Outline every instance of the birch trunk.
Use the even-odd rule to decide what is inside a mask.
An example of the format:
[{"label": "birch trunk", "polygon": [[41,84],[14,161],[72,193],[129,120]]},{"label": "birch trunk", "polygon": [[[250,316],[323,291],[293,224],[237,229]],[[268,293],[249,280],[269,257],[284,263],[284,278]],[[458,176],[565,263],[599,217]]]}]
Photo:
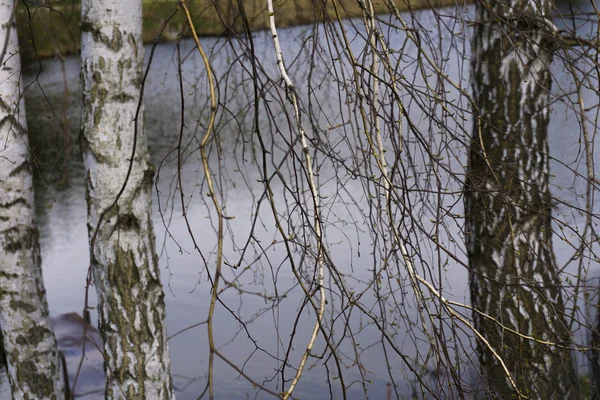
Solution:
[{"label": "birch trunk", "polygon": [[[98,296],[99,325],[107,358],[105,365],[107,379],[106,398],[149,399],[173,399],[169,356],[166,339],[164,295],[160,279],[151,215],[151,197],[153,169],[149,163],[143,124],[143,109],[140,110],[136,129],[134,120],[140,97],[144,52],[142,41],[142,0],[83,0],[82,5],[82,54],[83,107],[81,144],[86,172],[89,232],[91,241],[101,216],[114,202],[126,181],[126,185],[116,205],[103,216],[92,251],[93,278]],[[128,176],[132,151],[135,147],[135,153]]]},{"label": "birch trunk", "polygon": [[6,355],[8,375],[14,399],[64,399],[64,392],[56,341],[51,327],[42,275],[40,247],[35,219],[31,161],[29,151],[24,106],[21,94],[21,70],[13,8],[16,4],[11,0],[0,0],[0,91],[0,321]]},{"label": "birch trunk", "polygon": [[[523,339],[501,327],[497,322],[522,334],[541,340],[568,345],[571,337],[564,320],[564,306],[552,244],[551,199],[549,189],[548,128],[551,79],[549,68],[552,61],[550,27],[546,18],[550,8],[550,0],[498,0],[485,4],[476,2],[477,23],[474,35],[472,69],[474,98],[479,110],[479,122],[475,120],[470,152],[470,164],[465,196],[467,249],[469,261],[472,304],[478,310],[496,319],[492,321],[474,312],[475,325],[503,359],[520,391],[531,399],[579,399],[578,380],[569,351]],[[480,345],[478,349],[480,364],[486,380],[495,396],[503,399],[518,398],[498,361],[486,347]]]},{"label": "birch trunk", "polygon": [[600,350],[595,350],[600,348],[600,297],[597,304],[595,329],[592,329],[591,336],[591,341],[590,345],[593,349],[590,352],[589,362],[590,366],[592,390],[591,397],[592,400],[600,400]]}]

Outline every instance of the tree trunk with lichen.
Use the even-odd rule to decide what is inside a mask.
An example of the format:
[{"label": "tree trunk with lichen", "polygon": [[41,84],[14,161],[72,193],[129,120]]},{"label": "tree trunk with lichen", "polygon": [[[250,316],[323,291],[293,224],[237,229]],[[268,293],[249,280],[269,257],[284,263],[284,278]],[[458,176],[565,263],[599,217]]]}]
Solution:
[{"label": "tree trunk with lichen", "polygon": [[[565,323],[561,284],[552,245],[551,200],[549,189],[548,128],[551,79],[549,68],[552,61],[551,38],[552,26],[546,18],[550,10],[550,0],[499,0],[486,4],[476,2],[477,23],[474,34],[472,71],[473,96],[479,112],[474,123],[465,196],[467,249],[470,269],[470,286],[473,308],[494,319],[486,318],[476,311],[473,315],[475,326],[502,359],[520,393],[531,399],[579,399],[579,386],[570,351],[562,348],[570,344],[570,333]],[[490,397],[504,399],[519,398],[519,394],[505,374],[503,366],[481,340],[478,344],[479,359]],[[554,344],[542,344],[519,335]]]},{"label": "tree trunk with lichen", "polygon": [[64,385],[62,381],[56,341],[51,327],[42,275],[40,247],[34,212],[34,202],[31,159],[29,153],[24,104],[21,91],[21,70],[13,8],[16,3],[12,0],[0,0],[0,320],[9,377],[13,399],[64,399]]},{"label": "tree trunk with lichen", "polygon": [[144,54],[142,39],[142,0],[83,0],[82,5],[82,45],[81,50],[83,93],[83,107],[81,143],[86,173],[89,230],[94,283],[98,296],[99,325],[106,355],[105,371],[107,379],[106,398],[149,399],[173,399],[173,394],[166,332],[164,294],[160,279],[151,214],[151,197],[153,169],[149,162],[143,123],[143,107],[139,108]]}]

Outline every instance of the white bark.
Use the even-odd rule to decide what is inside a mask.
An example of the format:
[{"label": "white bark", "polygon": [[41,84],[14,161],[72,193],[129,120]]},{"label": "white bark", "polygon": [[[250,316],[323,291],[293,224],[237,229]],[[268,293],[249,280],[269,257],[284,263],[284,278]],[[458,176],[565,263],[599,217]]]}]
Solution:
[{"label": "white bark", "polygon": [[[83,89],[82,148],[86,173],[88,204],[88,225],[91,241],[103,212],[111,206],[127,181],[118,203],[103,216],[93,248],[92,260],[94,281],[98,297],[99,324],[106,354],[107,398],[148,399],[173,399],[169,356],[166,339],[164,294],[160,280],[151,215],[151,195],[153,170],[149,162],[143,126],[143,108],[140,112],[136,129],[134,121],[141,91],[143,60],[141,0],[83,0],[82,5],[82,73]],[[135,146],[135,153],[129,177],[128,172],[131,156]]]},{"label": "white bark", "polygon": [[[473,44],[473,96],[478,108],[471,145],[465,200],[467,253],[469,257],[471,298],[475,312],[473,316],[475,326],[502,357],[504,363],[485,345],[479,344],[479,361],[489,383],[499,398],[518,397],[514,390],[513,381],[531,399],[579,399],[578,377],[573,365],[570,351],[558,346],[547,346],[548,341],[565,346],[570,341],[561,289],[561,282],[552,244],[552,203],[549,188],[548,127],[549,121],[551,77],[549,67],[552,63],[551,25],[547,18],[551,5],[550,0],[497,0],[485,5],[476,3],[477,20]],[[504,375],[506,364],[513,379]]]},{"label": "white bark", "polygon": [[21,68],[13,10],[14,0],[0,0],[0,54],[2,54],[0,66],[0,318],[8,369],[8,375],[14,399],[55,399],[64,398],[64,391],[55,338],[51,328],[41,269],[41,259],[37,227],[35,221],[32,176],[23,99],[21,95]]}]

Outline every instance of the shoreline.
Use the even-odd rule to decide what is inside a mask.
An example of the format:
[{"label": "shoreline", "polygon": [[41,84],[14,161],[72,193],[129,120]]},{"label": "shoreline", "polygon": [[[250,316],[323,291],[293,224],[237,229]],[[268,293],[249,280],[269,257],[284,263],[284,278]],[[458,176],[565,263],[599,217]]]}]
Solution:
[{"label": "shoreline", "polygon": [[[64,57],[75,53],[79,50],[81,14],[80,2],[72,0],[43,0],[41,5],[35,6],[19,4],[16,15],[21,56],[24,63],[29,64],[39,59],[55,57]],[[230,31],[243,32],[242,20],[236,2],[232,0],[225,2],[216,0],[202,0],[192,0],[190,10],[198,34],[202,36],[224,36]],[[334,9],[331,1],[322,2],[326,7],[316,7],[315,0],[284,0],[276,5],[275,15],[279,28],[284,28],[322,22],[328,17],[335,19]],[[165,20],[176,8],[179,2],[175,0],[143,0],[143,38],[145,44],[153,43]],[[252,32],[268,29],[268,16],[265,0],[243,0]],[[413,11],[430,8],[436,8],[469,3],[467,0],[395,0],[399,12]],[[169,22],[159,40],[161,42],[176,40],[184,21],[183,13],[179,10]],[[362,13],[357,0],[336,0],[341,15],[344,19],[360,17]],[[376,14],[389,14],[385,1],[374,2]],[[189,29],[183,34],[189,37]]]}]

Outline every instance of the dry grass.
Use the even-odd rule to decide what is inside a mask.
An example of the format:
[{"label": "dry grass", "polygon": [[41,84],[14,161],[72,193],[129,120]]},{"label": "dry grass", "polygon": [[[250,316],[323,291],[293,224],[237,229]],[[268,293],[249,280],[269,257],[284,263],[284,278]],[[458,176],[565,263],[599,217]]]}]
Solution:
[{"label": "dry grass", "polygon": [[[80,9],[79,2],[72,0],[47,0],[43,3],[52,6],[31,6],[27,7],[20,2],[17,18],[23,59],[27,62],[39,57],[40,58],[71,54],[79,49],[80,23]],[[236,0],[214,0],[214,5],[212,0],[192,0],[191,10],[196,29],[201,35],[225,35],[229,30],[241,31],[243,27]],[[313,23],[334,16],[332,2],[328,0],[276,0],[275,12],[279,27],[286,27]],[[162,1],[144,1],[143,11],[144,15],[144,41],[148,43],[154,40],[165,19],[177,7],[178,1],[172,0]],[[265,0],[242,0],[253,31],[266,29],[268,24]],[[400,11],[455,5],[457,0],[396,0],[396,5]],[[160,40],[164,41],[175,39],[179,33],[184,20],[182,12],[178,12],[168,25]],[[343,18],[361,17],[358,0],[338,0]],[[388,13],[384,0],[375,1],[376,12],[381,13]]]}]

